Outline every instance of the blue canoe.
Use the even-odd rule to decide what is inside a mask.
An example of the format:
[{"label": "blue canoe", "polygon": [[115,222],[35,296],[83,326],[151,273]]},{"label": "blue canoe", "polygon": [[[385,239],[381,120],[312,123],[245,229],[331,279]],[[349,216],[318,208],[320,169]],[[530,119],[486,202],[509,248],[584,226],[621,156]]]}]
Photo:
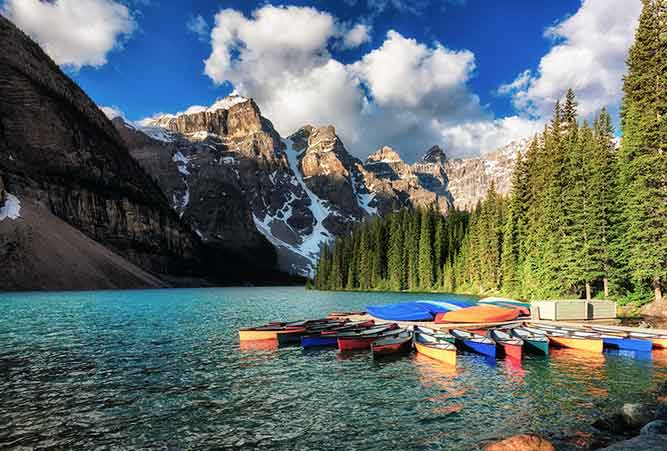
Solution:
[{"label": "blue canoe", "polygon": [[463,347],[476,353],[491,357],[496,357],[496,345],[495,341],[489,338],[463,330],[452,329],[450,332]]},{"label": "blue canoe", "polygon": [[376,318],[392,321],[433,321],[436,314],[442,312],[446,312],[470,306],[471,304],[460,301],[438,301],[440,300],[433,301],[427,300],[425,301],[418,301],[393,304],[369,306],[366,307],[367,312],[372,316]]},{"label": "blue canoe", "polygon": [[603,346],[623,350],[645,352],[651,352],[653,344],[651,341],[647,340],[627,338],[603,335]]},{"label": "blue canoe", "polygon": [[301,339],[301,347],[306,348],[312,348],[326,346],[338,346],[338,336],[334,334],[332,335],[304,335]]}]

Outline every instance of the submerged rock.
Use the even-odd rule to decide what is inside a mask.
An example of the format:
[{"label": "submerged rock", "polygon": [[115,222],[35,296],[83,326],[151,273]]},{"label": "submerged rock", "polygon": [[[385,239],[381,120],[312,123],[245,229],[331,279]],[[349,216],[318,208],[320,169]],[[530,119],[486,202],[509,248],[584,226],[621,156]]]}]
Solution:
[{"label": "submerged rock", "polygon": [[663,435],[667,434],[667,421],[663,420],[654,420],[641,428],[641,435],[653,435],[657,434],[659,435]]},{"label": "submerged rock", "polygon": [[622,417],[625,424],[629,429],[639,429],[653,420],[654,416],[655,410],[646,404],[636,403],[633,404],[627,403],[623,405],[621,412]]},{"label": "submerged rock", "polygon": [[488,444],[483,447],[483,451],[555,451],[554,445],[548,440],[536,434],[520,434]]},{"label": "submerged rock", "polygon": [[625,403],[622,408],[610,415],[602,417],[593,423],[593,427],[602,431],[607,431],[616,434],[622,434],[637,431],[645,425],[652,421],[655,417],[655,408],[647,404],[637,403]]}]

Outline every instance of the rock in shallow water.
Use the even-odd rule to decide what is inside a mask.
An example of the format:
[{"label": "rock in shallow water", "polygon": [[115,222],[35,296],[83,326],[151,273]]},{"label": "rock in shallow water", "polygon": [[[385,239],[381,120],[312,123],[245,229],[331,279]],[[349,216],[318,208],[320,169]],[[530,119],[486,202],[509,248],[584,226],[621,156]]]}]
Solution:
[{"label": "rock in shallow water", "polygon": [[483,449],[485,451],[556,451],[552,443],[546,439],[538,435],[532,434],[521,434],[485,445]]},{"label": "rock in shallow water", "polygon": [[631,404],[630,402],[623,405],[621,412],[624,422],[629,429],[639,429],[653,420],[655,411],[649,405],[638,403]]},{"label": "rock in shallow water", "polygon": [[641,435],[667,435],[667,421],[663,420],[654,420],[641,428]]}]

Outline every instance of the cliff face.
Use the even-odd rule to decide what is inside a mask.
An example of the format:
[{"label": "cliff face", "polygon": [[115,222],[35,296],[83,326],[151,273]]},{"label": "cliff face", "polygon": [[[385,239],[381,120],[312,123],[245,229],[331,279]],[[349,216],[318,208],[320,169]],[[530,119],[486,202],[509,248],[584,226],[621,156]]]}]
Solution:
[{"label": "cliff face", "polygon": [[527,150],[530,141],[526,139],[513,142],[483,157],[477,158],[446,160],[443,166],[449,180],[448,187],[454,206],[461,210],[469,210],[474,208],[480,200],[482,200],[491,184],[495,184],[496,190],[500,195],[507,195],[511,190],[511,179],[517,156]]},{"label": "cliff face", "polygon": [[[251,266],[256,270],[275,269],[276,261],[275,251],[265,237],[256,230],[249,204],[245,200],[238,182],[238,169],[235,158],[229,155],[228,148],[220,142],[220,138],[208,134],[200,139],[187,139],[177,131],[162,140],[152,138],[120,118],[114,118],[113,123],[130,149],[132,155],[156,181],[169,200],[171,206],[186,223],[199,235],[205,247],[224,253],[224,258],[212,262],[213,270],[220,275]],[[217,118],[213,116],[212,120],[218,124]]]},{"label": "cliff face", "polygon": [[95,240],[142,267],[158,273],[186,274],[197,266],[196,239],[169,206],[159,188],[131,156],[111,123],[79,87],[66,76],[38,46],[6,19],[0,16],[0,175],[8,192],[41,206]]}]

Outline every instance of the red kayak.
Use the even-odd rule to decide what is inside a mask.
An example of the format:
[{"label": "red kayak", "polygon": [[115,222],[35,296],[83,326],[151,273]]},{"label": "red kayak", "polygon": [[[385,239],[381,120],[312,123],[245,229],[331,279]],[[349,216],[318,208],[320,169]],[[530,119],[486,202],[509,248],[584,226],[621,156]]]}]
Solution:
[{"label": "red kayak", "polygon": [[394,323],[393,324],[378,326],[361,331],[349,332],[338,334],[338,349],[342,352],[358,350],[370,349],[372,343],[379,338],[381,338],[391,334],[392,331],[398,329],[398,325]]},{"label": "red kayak", "polygon": [[523,340],[511,336],[506,332],[496,329],[492,329],[488,332],[488,336],[494,340],[504,355],[516,359],[522,359],[522,352]]}]

